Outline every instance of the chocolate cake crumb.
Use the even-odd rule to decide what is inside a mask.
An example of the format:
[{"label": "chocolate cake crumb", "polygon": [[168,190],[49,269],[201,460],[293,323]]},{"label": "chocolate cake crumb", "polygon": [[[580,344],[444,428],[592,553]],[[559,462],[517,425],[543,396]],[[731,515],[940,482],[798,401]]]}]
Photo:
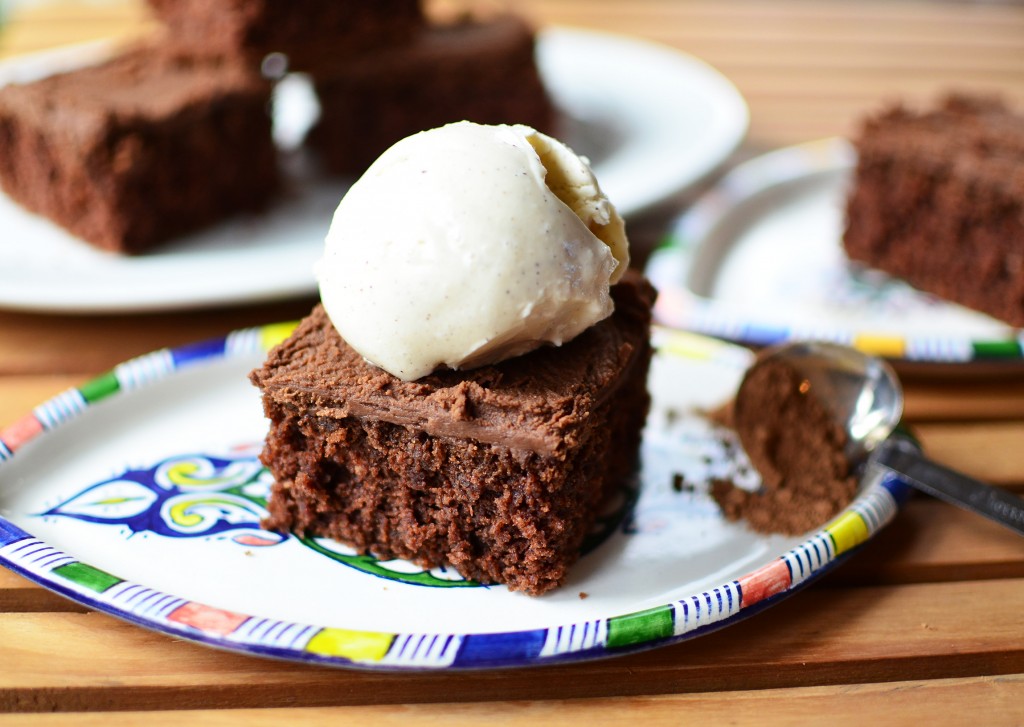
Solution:
[{"label": "chocolate cake crumb", "polygon": [[683,473],[673,473],[671,486],[674,491],[680,493],[694,493],[697,489],[697,485],[693,482],[687,479]]},{"label": "chocolate cake crumb", "polygon": [[834,419],[807,379],[793,366],[777,359],[768,359],[753,367],[745,380],[742,406],[751,416],[737,418],[737,432],[751,463],[761,475],[762,487],[756,493],[740,488],[731,480],[721,478],[711,481],[711,494],[729,521],[743,520],[756,532],[796,535],[821,527],[850,503],[856,491],[857,482],[844,451],[848,434]]}]

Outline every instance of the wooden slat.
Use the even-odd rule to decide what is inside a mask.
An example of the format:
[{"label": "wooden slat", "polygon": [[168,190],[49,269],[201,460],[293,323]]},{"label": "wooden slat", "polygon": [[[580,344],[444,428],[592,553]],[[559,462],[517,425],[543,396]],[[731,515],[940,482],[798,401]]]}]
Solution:
[{"label": "wooden slat", "polygon": [[98,374],[131,357],[167,346],[175,346],[225,334],[238,328],[294,319],[307,315],[315,301],[309,298],[279,303],[228,308],[205,313],[179,312],[142,315],[85,316],[55,315],[48,316],[13,312],[0,312],[0,376],[51,374]]},{"label": "wooden slat", "polygon": [[[459,727],[464,725],[577,727],[582,724],[598,726],[622,724],[621,715],[628,715],[631,722],[649,727],[699,723],[736,725],[811,724],[827,721],[828,725],[858,727],[866,723],[891,724],[895,714],[913,714],[917,724],[947,725],[966,715],[979,724],[1002,724],[1024,721],[1024,675],[933,680],[927,683],[903,682],[714,693],[541,701],[339,707],[219,711],[200,709],[184,715],[178,712],[75,713],[74,723],[85,727],[179,726],[184,718],[193,727],[224,727],[231,725],[266,727],[344,724],[406,727],[410,724]],[[67,723],[69,715],[23,714],[15,716],[0,716],[0,725],[13,724],[42,727]]]},{"label": "wooden slat", "polygon": [[18,575],[4,568],[0,568],[0,612],[8,613],[27,612],[87,612],[86,608],[55,593],[49,591]]},{"label": "wooden slat", "polygon": [[806,591],[749,620],[697,640],[631,657],[546,668],[539,679],[533,669],[460,673],[457,691],[445,675],[362,672],[279,663],[211,650],[160,635],[92,613],[0,614],[0,664],[19,664],[17,669],[0,671],[0,710],[53,711],[324,705],[562,698],[569,680],[575,697],[588,697],[792,687],[848,683],[980,676],[1024,672],[1024,633],[1019,624],[1024,603],[1024,580],[999,581]]},{"label": "wooden slat", "polygon": [[[1012,101],[1024,103],[1024,8],[1014,4],[898,2],[870,4],[797,2],[779,4],[753,1],[722,3],[713,0],[624,2],[567,0],[524,0],[515,6],[541,23],[556,23],[607,29],[628,29],[628,33],[674,46],[703,58],[730,77],[750,102],[752,114],[750,145],[758,149],[851,132],[859,118],[888,98],[929,99],[954,85],[1003,93]],[[8,54],[101,35],[131,35],[150,27],[142,2],[137,1],[70,11],[67,4],[24,12],[6,42]],[[451,0],[448,5],[464,6],[463,0]],[[871,44],[871,52],[864,53],[865,42]]]},{"label": "wooden slat", "polygon": [[[830,2],[826,3],[803,0],[785,3],[764,3],[757,0],[722,2],[715,0],[690,0],[684,3],[661,0],[632,0],[627,3],[611,0],[592,2],[588,0],[518,0],[517,5],[538,21],[615,28],[628,27],[631,33],[646,35],[654,29],[678,38],[701,37],[706,34],[762,42],[785,39],[791,44],[815,44],[823,39],[858,38],[875,42],[900,39],[909,42],[962,43],[965,38],[991,36],[993,42],[1020,43],[1018,31],[1024,28],[1024,10],[1011,4],[937,3],[920,0],[900,0],[879,4]],[[804,34],[803,29],[816,32]]]},{"label": "wooden slat", "polygon": [[0,58],[40,51],[60,45],[98,39],[132,39],[150,32],[154,27],[144,2],[92,3],[70,2],[63,0],[58,2],[23,4],[13,11],[6,29],[0,30]]},{"label": "wooden slat", "polygon": [[953,87],[999,93],[1024,107],[1024,8],[1016,4],[893,2],[886,3],[744,2],[721,3],[710,0],[671,3],[657,0],[625,3],[566,0],[532,0],[524,4],[537,20],[588,27],[629,28],[629,33],[677,47],[709,62],[732,80],[747,99],[751,109],[750,147],[764,149],[820,137],[851,134],[862,116],[890,99],[902,98],[914,103],[929,100]]},{"label": "wooden slat", "polygon": [[[822,583],[739,625],[686,644],[620,659],[545,669],[445,676],[365,673],[266,661],[204,649],[87,611],[3,570],[0,577],[0,710],[101,710],[72,718],[79,723],[310,724],[338,721],[466,724],[675,723],[703,718],[740,723],[877,721],[959,722],[965,714],[982,723],[1011,724],[1024,722],[1024,630],[1024,553],[1018,539],[986,521],[924,497],[915,497],[891,526]],[[850,133],[861,116],[890,98],[927,99],[954,84],[994,91],[1024,106],[1024,7],[1019,4],[909,0],[870,3],[742,0],[518,0],[515,6],[541,21],[609,29],[666,43],[703,58],[732,78],[749,102],[753,119],[744,154],[819,137]],[[134,355],[305,313],[312,301],[209,312],[83,318],[0,313],[0,427],[51,395]],[[907,378],[907,415],[932,457],[972,474],[1020,490],[1024,485],[1024,376],[994,379]],[[0,56],[91,38],[136,35],[149,29],[143,0],[112,3],[49,3],[24,9],[14,30],[0,35]],[[211,711],[213,707],[355,705],[333,709]],[[15,724],[48,723],[69,715],[19,714],[5,720]],[[652,239],[672,215],[646,221]],[[126,708],[165,711],[117,714]],[[569,695],[585,699],[539,703]]]},{"label": "wooden slat", "polygon": [[[709,59],[718,59],[716,47],[744,44],[750,54],[774,48],[783,49],[782,61],[805,49],[817,51],[820,59],[827,64],[834,48],[863,46],[866,41],[884,51],[903,52],[892,60],[909,59],[913,51],[931,51],[938,57],[944,47],[948,52],[942,60],[947,63],[959,50],[973,47],[1013,52],[1020,49],[1024,15],[1020,7],[998,7],[982,8],[970,3],[933,3],[891,2],[880,6],[805,2],[790,8],[778,8],[776,3],[717,3],[713,1],[677,3],[590,3],[535,1],[523,3],[533,17],[540,22],[576,25],[581,27],[628,28],[630,33],[689,49],[702,48]],[[876,60],[869,54],[847,55],[851,64],[870,64]],[[769,68],[780,59],[764,53],[759,64]],[[982,62],[977,57],[968,63]]]},{"label": "wooden slat", "polygon": [[965,425],[961,423],[933,424],[920,424],[914,427],[915,433],[920,437],[926,453],[933,459],[973,476],[993,483],[1019,485],[1024,484],[1024,421]]},{"label": "wooden slat", "polygon": [[946,380],[935,381],[933,377],[925,381],[904,378],[905,400],[905,420],[919,426],[925,422],[947,422],[1017,420],[1024,420],[1024,365],[1014,367],[1014,374],[995,375],[983,372],[969,378],[961,377],[958,381],[953,371]]}]

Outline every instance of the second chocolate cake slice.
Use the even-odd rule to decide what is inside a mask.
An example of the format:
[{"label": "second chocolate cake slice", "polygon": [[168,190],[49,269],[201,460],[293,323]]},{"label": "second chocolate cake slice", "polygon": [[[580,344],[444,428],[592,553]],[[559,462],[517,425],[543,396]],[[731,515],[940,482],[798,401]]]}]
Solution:
[{"label": "second chocolate cake slice", "polygon": [[382,558],[404,558],[428,567],[449,564],[468,578],[538,595],[562,584],[606,496],[627,479],[635,465],[641,431],[649,404],[645,381],[650,360],[649,327],[653,290],[639,275],[629,274],[612,289],[616,312],[562,347],[547,347],[501,363],[464,372],[447,370],[407,383],[364,361],[337,333],[320,306],[250,376],[262,391],[265,411],[272,424],[262,459],[276,477],[266,527],[334,538]]},{"label": "second chocolate cake slice", "polygon": [[261,211],[268,206],[280,183],[269,114],[270,85],[257,75],[230,64],[195,61],[175,55],[158,46],[138,46],[103,64],[51,76],[29,84],[13,84],[0,88],[0,185],[15,202],[46,217],[97,247],[119,253],[142,253],[165,241],[219,221],[234,213]]},{"label": "second chocolate cake slice", "polygon": [[314,77],[321,110],[319,121],[310,134],[309,143],[321,153],[329,170],[341,174],[359,174],[392,144],[404,137],[423,130],[466,119],[485,124],[520,123],[546,132],[554,126],[555,110],[545,88],[535,60],[535,38],[533,28],[519,17],[505,15],[483,20],[470,19],[430,26],[403,48],[365,55],[331,75]]},{"label": "second chocolate cake slice", "polygon": [[858,162],[846,209],[847,224],[842,243],[849,258],[903,279],[916,288],[985,313],[1018,327],[1024,324],[1024,118],[996,100],[953,95],[937,108],[918,112],[899,105],[867,120],[856,142]]}]

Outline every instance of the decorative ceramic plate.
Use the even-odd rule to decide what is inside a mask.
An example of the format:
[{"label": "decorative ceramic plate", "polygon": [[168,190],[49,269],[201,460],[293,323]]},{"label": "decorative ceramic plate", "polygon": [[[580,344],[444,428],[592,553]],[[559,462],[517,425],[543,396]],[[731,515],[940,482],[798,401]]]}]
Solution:
[{"label": "decorative ceramic plate", "polygon": [[[121,257],[95,250],[44,218],[28,213],[0,192],[0,306],[41,311],[112,312],[159,310],[267,300],[316,293],[312,267],[320,252],[334,209],[348,187],[345,181],[323,179],[298,157],[288,163],[289,194],[265,215],[241,217],[171,243],[143,256]],[[746,131],[748,117],[745,103],[732,85],[716,71],[688,55],[638,40],[579,30],[559,28],[543,31],[538,40],[538,62],[547,86],[565,118],[563,138],[579,152],[591,157],[604,190],[627,217],[687,189],[715,168],[736,148]],[[276,89],[275,134],[282,147],[295,147],[318,112],[310,87],[300,76],[292,76]],[[94,43],[0,64],[0,84],[31,79],[101,60],[112,52],[109,45]]]},{"label": "decorative ceramic plate", "polygon": [[175,636],[239,652],[334,665],[384,669],[457,669],[534,665],[613,656],[685,640],[731,624],[787,596],[843,559],[892,519],[907,490],[903,482],[874,470],[865,475],[855,502],[821,530],[798,537],[762,536],[724,519],[708,492],[708,481],[719,476],[756,487],[746,465],[737,459],[735,442],[700,413],[729,399],[751,357],[746,350],[690,334],[659,331],[650,382],[654,403],[645,433],[637,478],[606,511],[564,587],[537,598],[467,582],[449,569],[423,570],[404,561],[379,561],[327,540],[274,534],[259,529],[271,479],[256,457],[267,426],[258,395],[245,376],[291,327],[271,326],[237,332],[223,339],[146,355],[50,400],[0,433],[0,563],[84,605]]},{"label": "decorative ceramic plate", "polygon": [[852,345],[866,352],[908,362],[945,363],[1019,362],[1022,358],[1022,332],[989,317],[917,291],[898,279],[848,263],[840,245],[846,186],[855,162],[855,153],[845,140],[830,139],[779,150],[739,165],[681,218],[663,247],[653,253],[646,271],[660,291],[656,314],[661,323],[753,345],[769,345],[788,340],[821,339]]}]

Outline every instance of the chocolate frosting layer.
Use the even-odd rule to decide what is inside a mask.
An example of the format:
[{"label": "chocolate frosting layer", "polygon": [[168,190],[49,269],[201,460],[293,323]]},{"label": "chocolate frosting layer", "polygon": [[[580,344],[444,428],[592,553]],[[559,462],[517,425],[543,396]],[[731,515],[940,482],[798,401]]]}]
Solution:
[{"label": "chocolate frosting layer", "polygon": [[286,341],[272,349],[264,366],[250,373],[251,381],[276,402],[332,418],[356,417],[420,428],[430,435],[472,439],[485,443],[557,456],[576,445],[591,411],[614,392],[644,348],[655,291],[643,277],[631,271],[611,290],[616,307],[614,314],[559,348],[547,347],[504,362],[467,371],[442,370],[414,382],[404,382],[364,360],[339,335],[319,304]]}]

